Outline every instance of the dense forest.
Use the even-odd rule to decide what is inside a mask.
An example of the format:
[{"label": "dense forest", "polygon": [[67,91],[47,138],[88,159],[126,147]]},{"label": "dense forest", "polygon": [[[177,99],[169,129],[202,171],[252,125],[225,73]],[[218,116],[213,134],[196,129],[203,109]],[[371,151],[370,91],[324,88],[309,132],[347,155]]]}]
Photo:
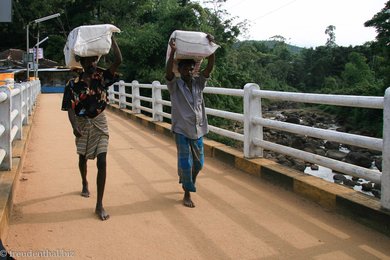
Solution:
[{"label": "dense forest", "polygon": [[[0,51],[11,48],[26,49],[26,25],[38,18],[57,13],[62,14],[58,18],[36,24],[30,23],[30,42],[34,42],[38,29],[41,39],[49,35],[49,40],[43,43],[45,57],[64,64],[63,48],[68,34],[72,29],[80,25],[110,23],[118,27],[123,31],[116,36],[123,55],[124,61],[120,68],[123,80],[128,81],[137,80],[141,82],[164,81],[164,70],[167,42],[171,33],[175,30],[203,31],[213,35],[221,47],[217,51],[216,66],[208,85],[229,88],[241,88],[248,82],[258,83],[262,89],[316,93],[383,96],[386,87],[390,85],[390,53],[389,49],[390,29],[389,14],[390,1],[370,20],[364,26],[374,27],[378,33],[375,41],[359,46],[341,47],[336,44],[337,28],[330,24],[324,31],[328,38],[324,45],[314,48],[300,48],[288,45],[283,36],[276,35],[267,41],[239,41],[238,36],[244,32],[247,26],[244,22],[239,23],[222,8],[224,0],[219,0],[213,8],[207,8],[192,0],[62,0],[14,0],[13,5],[13,23],[0,23],[1,36]],[[338,108],[331,111],[344,118],[348,125],[364,128],[367,132],[381,135],[382,111],[358,109]],[[234,99],[225,97],[209,97],[209,106],[220,107],[230,111],[239,111],[243,108]],[[330,108],[322,107],[325,111]]]}]

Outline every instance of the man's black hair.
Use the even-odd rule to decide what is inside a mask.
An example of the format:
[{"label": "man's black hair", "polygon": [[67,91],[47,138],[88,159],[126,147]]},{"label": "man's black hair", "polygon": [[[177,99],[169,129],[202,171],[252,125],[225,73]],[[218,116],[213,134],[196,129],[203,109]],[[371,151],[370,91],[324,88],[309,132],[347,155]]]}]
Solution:
[{"label": "man's black hair", "polygon": [[100,59],[98,58],[100,57],[96,56],[82,57],[78,55],[75,55],[75,58],[76,62],[80,62],[82,59],[92,57],[96,57],[96,59]]},{"label": "man's black hair", "polygon": [[196,63],[195,60],[191,59],[183,59],[178,62],[178,67],[181,68],[183,66],[188,65],[195,66]]}]

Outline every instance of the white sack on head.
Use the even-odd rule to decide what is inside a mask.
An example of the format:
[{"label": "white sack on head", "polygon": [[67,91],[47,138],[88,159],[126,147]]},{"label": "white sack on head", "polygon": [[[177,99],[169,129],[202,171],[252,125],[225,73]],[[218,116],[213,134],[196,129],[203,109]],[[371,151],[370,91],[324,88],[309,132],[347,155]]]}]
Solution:
[{"label": "white sack on head", "polygon": [[64,49],[65,61],[67,67],[81,67],[81,64],[75,60],[75,55],[82,57],[96,56],[100,57],[101,56],[109,53],[111,46],[111,39],[112,33],[116,32],[120,32],[120,29],[113,25],[109,24],[102,24],[100,25],[91,25],[81,26],[74,29],[69,33]]},{"label": "white sack on head", "polygon": [[176,50],[174,58],[175,59],[174,64],[173,71],[177,77],[179,75],[177,66],[178,60],[185,59],[191,59],[195,60],[196,64],[193,72],[195,75],[198,74],[202,60],[207,57],[214,53],[220,46],[213,42],[209,42],[207,38],[207,34],[202,32],[191,31],[187,31],[175,30],[171,35],[169,39],[168,44],[166,55],[166,61],[168,60],[171,49],[169,42],[171,39],[175,39],[176,46]]}]

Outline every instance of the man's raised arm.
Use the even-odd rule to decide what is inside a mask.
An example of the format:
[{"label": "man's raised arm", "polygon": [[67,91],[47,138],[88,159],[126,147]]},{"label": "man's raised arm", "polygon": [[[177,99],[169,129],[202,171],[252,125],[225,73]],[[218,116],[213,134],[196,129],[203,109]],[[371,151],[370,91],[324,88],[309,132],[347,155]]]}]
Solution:
[{"label": "man's raised arm", "polygon": [[112,45],[111,48],[113,49],[114,55],[114,61],[110,67],[109,69],[112,75],[114,75],[117,70],[117,69],[122,62],[122,55],[117,43],[114,37],[114,36],[111,37],[112,41]]},{"label": "man's raised arm", "polygon": [[173,70],[174,59],[174,55],[176,51],[176,45],[174,39],[171,39],[169,43],[171,49],[168,60],[166,66],[166,76],[165,76],[168,81],[171,81],[174,77],[175,76]]},{"label": "man's raised arm", "polygon": [[[206,67],[202,72],[202,73],[205,78],[209,78],[210,75],[213,69],[215,62],[215,53],[214,53],[207,57],[208,62]],[[209,34],[206,35],[208,36],[206,36],[210,43],[215,41],[213,36]]]}]

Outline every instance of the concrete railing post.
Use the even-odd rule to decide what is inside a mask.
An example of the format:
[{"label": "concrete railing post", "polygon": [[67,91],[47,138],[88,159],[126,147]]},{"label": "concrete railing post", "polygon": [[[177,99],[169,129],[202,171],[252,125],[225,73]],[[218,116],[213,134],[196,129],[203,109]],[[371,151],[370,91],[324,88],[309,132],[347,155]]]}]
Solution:
[{"label": "concrete railing post", "polygon": [[39,95],[41,92],[41,82],[40,80],[36,80],[36,84],[34,90],[35,88],[34,97],[34,109],[37,101],[38,94]]},{"label": "concrete railing post", "polygon": [[35,107],[36,103],[38,94],[39,94],[41,89],[40,88],[40,80],[36,80],[32,81],[30,96],[31,102],[31,114]]},{"label": "concrete railing post", "polygon": [[119,82],[119,108],[122,109],[126,108],[126,103],[125,88],[124,81],[122,80],[120,81]]},{"label": "concrete railing post", "polygon": [[135,80],[133,80],[132,83],[132,102],[133,106],[132,107],[132,111],[135,113],[140,113],[141,111],[140,106],[141,108],[140,95],[139,82]]},{"label": "concrete railing post", "polygon": [[34,100],[33,101],[32,95],[32,91],[34,82],[33,81],[29,81],[27,84],[27,88],[26,92],[27,96],[28,103],[27,101],[28,111],[28,112],[29,117],[32,113],[32,109]]},{"label": "concrete railing post", "polygon": [[23,125],[29,124],[28,123],[29,116],[28,99],[28,84],[29,83],[25,82],[21,84],[22,98],[22,109]]},{"label": "concrete railing post", "polygon": [[12,123],[12,125],[13,125],[17,126],[18,130],[15,136],[15,137],[17,140],[21,140],[22,138],[22,89],[20,85],[18,84],[14,86],[14,90],[19,90],[19,92],[18,94],[13,96],[12,99],[12,111],[16,110],[17,112],[17,114]]},{"label": "concrete railing post", "polygon": [[108,92],[108,98],[109,104],[113,104],[115,103],[114,98],[115,97],[113,91],[114,93],[114,84],[110,86],[109,85]]},{"label": "concrete railing post", "polygon": [[12,78],[6,78],[5,81],[7,87],[11,89],[14,88],[14,79]]},{"label": "concrete railing post", "polygon": [[258,125],[254,125],[252,122],[252,118],[257,116],[262,117],[261,106],[261,101],[257,98],[252,95],[253,90],[259,90],[259,85],[252,83],[247,83],[244,87],[244,156],[247,158],[263,157],[263,149],[255,146],[253,142],[254,138],[258,138],[262,140],[263,138],[263,131],[262,127]]},{"label": "concrete railing post", "polygon": [[11,130],[11,114],[12,100],[11,93],[8,87],[0,87],[0,93],[4,92],[7,96],[7,99],[0,103],[0,125],[4,126],[4,131],[2,135],[0,135],[0,149],[5,149],[5,156],[0,166],[0,170],[10,170],[12,167],[12,153]]},{"label": "concrete railing post", "polygon": [[162,99],[161,88],[158,86],[162,86],[161,85],[159,81],[153,81],[152,84],[152,101],[153,117],[153,121],[163,121],[163,117],[161,114],[163,111],[163,105],[160,103],[159,103]]},{"label": "concrete railing post", "polygon": [[37,80],[33,80],[31,85],[30,86],[30,101],[31,99],[30,106],[31,106],[30,109],[31,113],[29,114],[32,114],[33,109],[34,111],[36,99],[37,84]]},{"label": "concrete railing post", "polygon": [[381,187],[381,205],[384,209],[390,210],[390,88],[386,88],[384,99],[383,122],[383,137],[382,164]]}]

